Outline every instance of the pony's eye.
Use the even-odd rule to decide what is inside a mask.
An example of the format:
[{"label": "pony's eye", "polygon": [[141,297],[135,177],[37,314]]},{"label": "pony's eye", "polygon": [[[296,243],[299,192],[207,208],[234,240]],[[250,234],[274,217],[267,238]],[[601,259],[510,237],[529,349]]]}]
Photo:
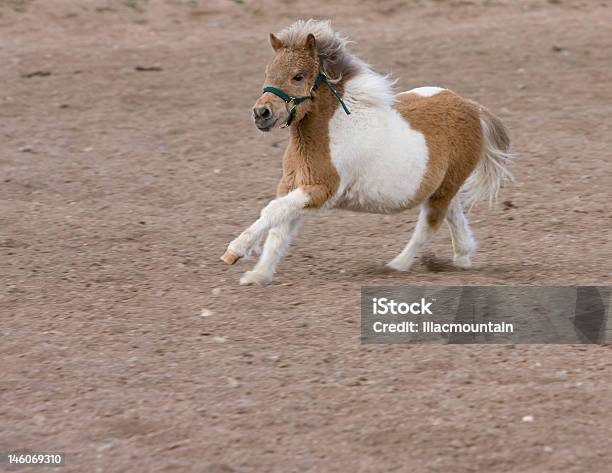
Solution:
[{"label": "pony's eye", "polygon": [[293,77],[293,79],[294,81],[299,82],[303,80],[304,76],[302,74],[298,74]]}]

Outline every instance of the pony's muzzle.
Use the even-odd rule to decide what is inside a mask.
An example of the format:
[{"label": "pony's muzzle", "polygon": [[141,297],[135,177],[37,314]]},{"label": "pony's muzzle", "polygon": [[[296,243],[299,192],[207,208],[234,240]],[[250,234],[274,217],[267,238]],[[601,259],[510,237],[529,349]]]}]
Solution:
[{"label": "pony's muzzle", "polygon": [[269,105],[265,105],[260,107],[256,106],[253,109],[253,115],[256,127],[262,131],[267,131],[271,130],[276,123],[278,119],[274,114],[271,107]]},{"label": "pony's muzzle", "polygon": [[271,117],[272,116],[272,112],[269,106],[266,106],[262,107],[254,107],[253,112],[255,119],[260,119],[265,120]]}]

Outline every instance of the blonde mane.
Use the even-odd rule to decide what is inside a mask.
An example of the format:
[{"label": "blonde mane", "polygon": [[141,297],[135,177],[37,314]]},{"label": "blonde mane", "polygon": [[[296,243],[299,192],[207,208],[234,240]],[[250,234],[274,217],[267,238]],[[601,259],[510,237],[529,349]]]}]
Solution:
[{"label": "blonde mane", "polygon": [[316,45],[322,70],[332,83],[351,80],[351,87],[346,92],[345,100],[369,103],[375,106],[390,107],[396,102],[394,88],[396,81],[387,76],[381,75],[372,70],[371,66],[348,51],[349,38],[337,32],[332,28],[330,20],[299,20],[279,32],[277,36],[287,48],[299,48],[303,46],[308,35],[313,34],[316,40]]},{"label": "blonde mane", "polygon": [[316,40],[316,45],[322,70],[332,82],[338,82],[342,79],[348,79],[362,71],[369,70],[369,66],[349,52],[346,46],[350,43],[349,38],[333,30],[330,20],[321,21],[310,19],[305,21],[299,20],[279,32],[277,36],[287,48],[297,48],[302,47],[308,35],[313,34]]}]

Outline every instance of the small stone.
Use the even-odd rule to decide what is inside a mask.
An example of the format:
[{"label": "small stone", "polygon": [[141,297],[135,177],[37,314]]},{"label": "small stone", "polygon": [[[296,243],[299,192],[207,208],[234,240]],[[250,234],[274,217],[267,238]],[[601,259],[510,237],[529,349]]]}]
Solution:
[{"label": "small stone", "polygon": [[202,317],[208,317],[212,315],[212,313],[211,311],[207,309],[203,309],[200,315]]},{"label": "small stone", "polygon": [[96,450],[100,451],[104,451],[112,449],[114,445],[112,444],[114,443],[110,442],[102,445]]},{"label": "small stone", "polygon": [[226,339],[228,338],[220,336],[216,336],[213,338],[216,342],[220,343],[224,343],[228,340]]},{"label": "small stone", "polygon": [[239,381],[234,378],[230,377],[227,377],[227,381],[229,386],[233,388],[240,386],[240,385]]},{"label": "small stone", "polygon": [[221,171],[221,169],[215,169],[213,170],[214,174],[219,174]]},{"label": "small stone", "polygon": [[44,416],[40,414],[36,414],[32,419],[36,425],[41,426],[45,424],[46,420],[45,416]]},{"label": "small stone", "polygon": [[525,415],[527,416],[523,416],[522,421],[530,423],[534,421],[534,417],[531,415]]},{"label": "small stone", "polygon": [[31,147],[29,146],[25,146],[21,148],[20,147],[19,151],[24,152],[31,152],[33,151]]},{"label": "small stone", "polygon": [[220,295],[222,291],[222,289],[218,287],[217,288],[213,288],[212,290],[212,294],[215,295]]},{"label": "small stone", "polygon": [[545,446],[543,449],[544,451],[548,453],[552,453],[554,451],[553,447],[549,446]]}]

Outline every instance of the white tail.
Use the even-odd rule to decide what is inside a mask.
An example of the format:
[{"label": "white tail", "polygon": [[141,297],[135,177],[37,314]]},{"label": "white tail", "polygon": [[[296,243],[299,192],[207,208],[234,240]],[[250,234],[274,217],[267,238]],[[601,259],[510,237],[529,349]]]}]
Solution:
[{"label": "white tail", "polygon": [[499,191],[505,181],[513,181],[513,177],[508,167],[514,157],[509,152],[510,141],[507,130],[500,119],[482,107],[480,120],[483,134],[483,151],[481,159],[474,171],[461,188],[461,199],[465,206],[469,209],[479,201],[487,201],[491,205],[496,202]]}]

